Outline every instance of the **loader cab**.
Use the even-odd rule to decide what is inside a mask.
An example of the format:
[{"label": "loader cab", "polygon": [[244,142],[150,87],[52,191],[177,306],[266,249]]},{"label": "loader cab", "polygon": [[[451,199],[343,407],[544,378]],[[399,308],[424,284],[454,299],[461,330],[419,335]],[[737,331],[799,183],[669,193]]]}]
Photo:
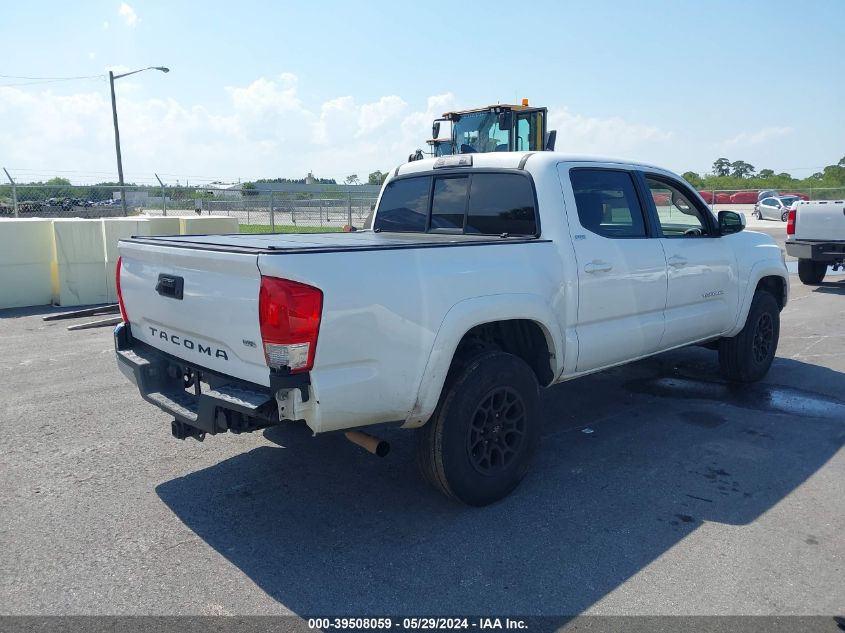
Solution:
[{"label": "loader cab", "polygon": [[429,154],[433,157],[440,157],[454,154],[454,146],[450,138],[441,138],[437,139],[431,139],[427,141],[429,148]]},{"label": "loader cab", "polygon": [[[498,104],[480,108],[445,113],[433,122],[431,139],[427,141],[429,148],[427,155],[437,157],[455,154],[555,150],[556,131],[547,131],[548,109],[541,107],[530,107],[526,98],[521,105]],[[409,156],[409,161],[419,160],[425,157],[421,149]]]},{"label": "loader cab", "polygon": [[512,105],[500,104],[478,109],[445,113],[443,119],[450,121],[452,126],[452,143],[455,153],[478,153],[520,151],[541,151],[554,148],[554,132],[546,133],[547,108],[530,108],[525,100],[522,105]]}]

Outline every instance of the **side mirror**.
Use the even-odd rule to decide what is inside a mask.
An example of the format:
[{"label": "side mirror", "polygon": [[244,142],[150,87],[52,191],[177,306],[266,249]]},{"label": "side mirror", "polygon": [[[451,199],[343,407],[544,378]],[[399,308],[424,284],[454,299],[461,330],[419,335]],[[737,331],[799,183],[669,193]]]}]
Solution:
[{"label": "side mirror", "polygon": [[440,127],[440,123],[439,121],[435,121],[432,126],[432,139],[438,139],[439,137]]},{"label": "side mirror", "polygon": [[727,210],[718,212],[718,217],[719,231],[720,235],[727,235],[740,232],[746,227],[745,215],[732,211],[725,211]]},{"label": "side mirror", "polygon": [[508,110],[500,113],[498,117],[498,123],[500,130],[505,130],[510,131],[512,127],[513,123],[513,113]]}]

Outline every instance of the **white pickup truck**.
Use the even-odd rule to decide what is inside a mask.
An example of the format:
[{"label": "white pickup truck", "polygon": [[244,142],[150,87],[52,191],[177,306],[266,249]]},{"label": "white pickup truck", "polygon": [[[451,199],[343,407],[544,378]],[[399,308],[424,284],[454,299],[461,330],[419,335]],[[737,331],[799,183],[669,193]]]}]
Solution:
[{"label": "white pickup truck", "polygon": [[800,280],[807,285],[816,285],[822,282],[827,272],[828,266],[832,266],[834,270],[845,267],[845,200],[830,200],[828,201],[798,201],[792,205],[787,217],[787,233],[786,250],[789,255],[798,258],[798,271]]},{"label": "white pickup truck", "polygon": [[[568,156],[550,151],[449,156],[412,162],[396,168],[383,187],[370,228],[354,233],[139,237],[119,242],[118,290],[124,323],[115,329],[118,366],[139,387],[142,397],[173,416],[172,433],[181,439],[228,431],[243,432],[300,420],[318,434],[390,423],[417,430],[418,458],[424,475],[445,494],[471,505],[489,504],[511,492],[525,475],[539,436],[538,389],[684,345],[705,344],[717,349],[722,370],[729,381],[757,381],[769,370],[779,338],[779,314],[788,299],[788,277],[781,250],[766,234],[745,231],[741,215],[725,210],[714,216],[694,189],[673,173],[650,165]],[[353,430],[349,438],[364,445],[368,436]]]}]

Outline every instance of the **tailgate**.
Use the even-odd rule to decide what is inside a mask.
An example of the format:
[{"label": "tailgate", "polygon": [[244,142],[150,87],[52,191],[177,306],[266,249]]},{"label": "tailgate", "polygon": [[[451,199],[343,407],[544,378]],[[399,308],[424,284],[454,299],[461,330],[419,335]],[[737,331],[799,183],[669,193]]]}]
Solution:
[{"label": "tailgate", "polygon": [[815,201],[807,203],[799,203],[797,209],[794,239],[799,239],[819,241],[836,241],[845,240],[845,201]]},{"label": "tailgate", "polygon": [[172,247],[132,241],[122,241],[118,246],[122,257],[121,290],[124,304],[131,327],[132,336],[162,351],[203,367],[261,385],[269,386],[269,372],[263,353],[258,313],[258,300],[261,280],[256,254],[247,252],[231,252]]}]

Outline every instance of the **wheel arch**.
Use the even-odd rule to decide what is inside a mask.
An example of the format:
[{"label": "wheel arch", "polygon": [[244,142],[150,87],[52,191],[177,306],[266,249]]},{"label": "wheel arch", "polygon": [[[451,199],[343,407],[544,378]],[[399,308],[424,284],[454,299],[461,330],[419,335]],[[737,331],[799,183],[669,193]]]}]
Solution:
[{"label": "wheel arch", "polygon": [[744,326],[749,312],[754,295],[759,289],[763,289],[773,294],[781,310],[787,305],[789,293],[789,285],[788,274],[781,263],[766,262],[757,262],[750,271],[745,293],[741,298],[737,319],[730,331],[725,334],[726,337],[732,337],[738,334]]},{"label": "wheel arch", "polygon": [[564,345],[559,326],[551,308],[543,298],[530,294],[508,294],[504,295],[492,295],[464,300],[452,307],[445,316],[436,335],[417,393],[414,405],[405,421],[404,428],[415,428],[425,424],[435,409],[453,361],[464,338],[477,328],[494,324],[516,321],[529,324],[527,328],[536,327],[542,335],[548,354],[548,373],[538,372],[536,359],[525,359],[535,372],[541,384],[550,384],[562,372],[564,356]]}]

